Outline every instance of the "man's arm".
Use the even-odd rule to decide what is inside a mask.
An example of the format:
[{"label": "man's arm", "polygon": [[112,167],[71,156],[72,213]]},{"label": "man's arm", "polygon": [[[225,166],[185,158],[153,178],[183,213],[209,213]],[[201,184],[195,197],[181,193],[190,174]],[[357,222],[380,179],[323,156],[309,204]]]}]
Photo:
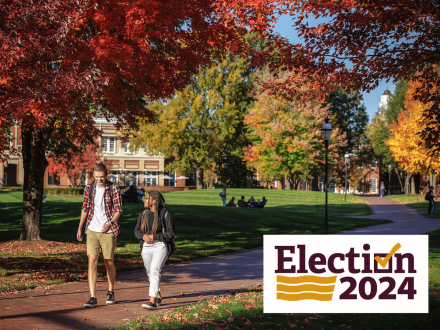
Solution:
[{"label": "man's arm", "polygon": [[87,213],[86,213],[82,211],[79,225],[77,233],[77,237],[78,241],[82,241],[83,240],[82,233],[82,229],[86,221],[87,217]]}]

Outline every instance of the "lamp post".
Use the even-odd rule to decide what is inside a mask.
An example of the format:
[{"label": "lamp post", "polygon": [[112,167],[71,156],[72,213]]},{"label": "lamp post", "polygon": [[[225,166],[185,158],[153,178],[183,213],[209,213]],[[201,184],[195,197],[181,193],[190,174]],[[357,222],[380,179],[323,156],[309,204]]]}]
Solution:
[{"label": "lamp post", "polygon": [[349,154],[345,154],[344,156],[345,164],[345,201],[346,203],[347,191],[347,167],[349,163]]},{"label": "lamp post", "polygon": [[325,193],[325,230],[327,233],[328,229],[328,146],[331,135],[332,128],[328,117],[325,117],[325,122],[322,127],[322,136],[324,141],[325,147],[325,179],[324,183]]},{"label": "lamp post", "polygon": [[389,191],[388,195],[390,195],[391,187],[391,165],[388,166],[389,170],[389,188],[388,192]]}]

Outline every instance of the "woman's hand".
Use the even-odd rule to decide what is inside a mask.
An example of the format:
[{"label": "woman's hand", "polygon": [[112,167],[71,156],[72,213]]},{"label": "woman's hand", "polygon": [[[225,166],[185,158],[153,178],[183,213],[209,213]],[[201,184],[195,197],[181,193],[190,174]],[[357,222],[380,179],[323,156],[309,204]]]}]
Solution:
[{"label": "woman's hand", "polygon": [[149,235],[145,234],[143,237],[143,239],[146,243],[151,244],[153,241],[153,235]]}]

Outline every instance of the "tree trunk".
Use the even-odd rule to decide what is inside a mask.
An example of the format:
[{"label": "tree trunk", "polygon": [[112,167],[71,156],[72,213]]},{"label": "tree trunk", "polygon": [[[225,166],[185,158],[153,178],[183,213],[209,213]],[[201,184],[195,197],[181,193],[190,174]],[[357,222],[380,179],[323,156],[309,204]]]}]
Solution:
[{"label": "tree trunk", "polygon": [[410,195],[410,181],[412,176],[411,175],[408,171],[406,174],[405,183],[405,193],[406,195]]},{"label": "tree trunk", "polygon": [[410,180],[411,184],[410,182],[411,186],[411,194],[416,194],[415,178],[415,176],[413,175],[411,175],[411,180],[410,178],[411,182]]},{"label": "tree trunk", "polygon": [[247,172],[247,188],[253,188],[253,172],[249,170]]},{"label": "tree trunk", "polygon": [[197,168],[196,171],[196,189],[203,189],[203,170],[199,168]]},{"label": "tree trunk", "polygon": [[399,171],[396,169],[394,169],[396,174],[398,178],[402,193],[403,192],[405,191],[404,181],[403,183],[402,177],[400,171]]},{"label": "tree trunk", "polygon": [[20,240],[41,240],[40,230],[41,228],[42,204],[42,199],[44,188],[44,174],[48,164],[45,153],[48,141],[54,128],[48,128],[36,130],[32,127],[22,126],[22,152],[24,173],[23,192],[23,211],[22,228]]},{"label": "tree trunk", "polygon": [[291,186],[293,186],[292,181],[293,181],[293,177],[287,177],[286,175],[286,180],[287,190],[292,190],[293,187]]}]

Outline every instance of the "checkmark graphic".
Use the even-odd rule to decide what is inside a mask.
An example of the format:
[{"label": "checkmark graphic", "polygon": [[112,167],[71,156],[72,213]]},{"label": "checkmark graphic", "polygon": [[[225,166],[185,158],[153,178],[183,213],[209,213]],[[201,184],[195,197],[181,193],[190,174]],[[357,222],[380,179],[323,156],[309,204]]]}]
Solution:
[{"label": "checkmark graphic", "polygon": [[395,253],[397,250],[401,248],[401,244],[399,243],[398,243],[394,245],[394,246],[384,259],[380,258],[382,257],[376,256],[374,259],[384,268],[385,268],[388,262]]}]

